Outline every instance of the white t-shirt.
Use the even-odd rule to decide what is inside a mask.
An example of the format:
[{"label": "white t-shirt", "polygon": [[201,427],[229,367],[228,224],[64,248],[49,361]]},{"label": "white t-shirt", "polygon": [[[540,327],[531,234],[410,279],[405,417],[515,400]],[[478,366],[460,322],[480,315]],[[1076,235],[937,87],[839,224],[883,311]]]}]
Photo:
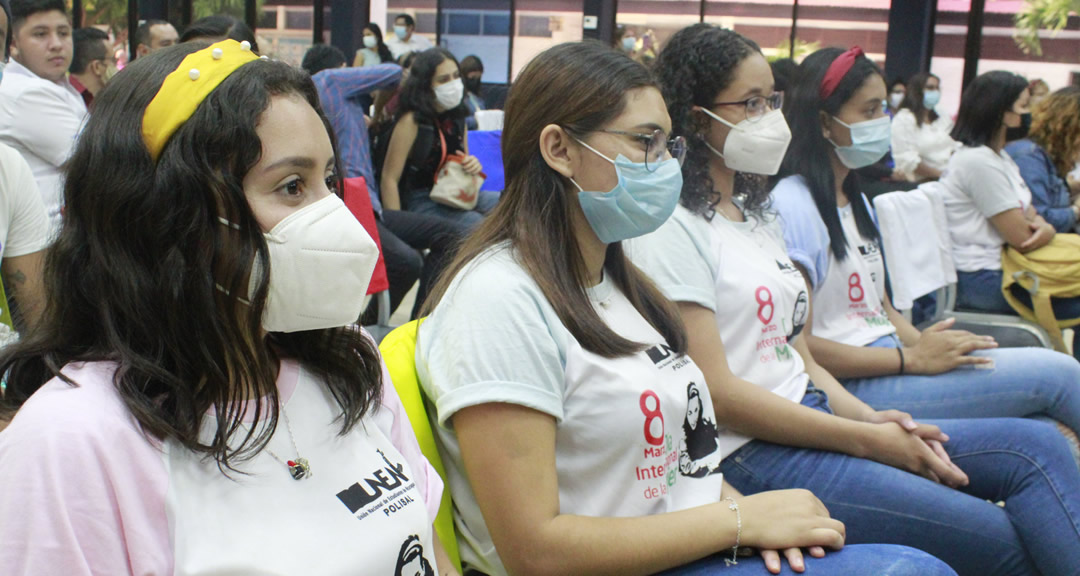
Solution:
[{"label": "white t-shirt", "polygon": [[913,113],[908,109],[900,109],[892,121],[891,137],[892,155],[897,169],[905,174],[910,181],[918,180],[914,173],[920,162],[936,170],[944,170],[952,154],[962,145],[951,138],[953,123],[947,116],[941,115],[934,121],[919,126]]},{"label": "white t-shirt", "polygon": [[0,258],[23,256],[46,249],[48,242],[48,222],[43,201],[37,189],[30,167],[16,150],[0,142]]},{"label": "white t-shirt", "polygon": [[688,356],[677,356],[608,278],[589,290],[590,301],[604,322],[618,334],[645,345],[645,351],[610,360],[584,350],[563,325],[537,285],[504,245],[485,252],[454,278],[446,294],[418,332],[417,367],[421,382],[434,407],[432,415],[455,505],[455,519],[465,564],[491,575],[506,575],[467,478],[451,417],[462,408],[496,402],[521,405],[556,418],[556,461],[560,513],[600,517],[635,517],[676,511],[721,500],[722,478],[713,407],[704,376]]},{"label": "white t-shirt", "polygon": [[963,272],[1001,269],[1001,250],[1005,242],[991,222],[991,217],[1014,208],[1024,211],[1031,205],[1032,196],[1016,164],[1004,150],[997,154],[988,146],[972,147],[965,146],[954,155],[941,179],[943,195],[956,269]]},{"label": "white t-shirt", "polygon": [[80,95],[68,82],[56,83],[41,78],[12,59],[4,70],[3,80],[0,84],[0,141],[13,147],[20,153],[30,166],[48,212],[50,227],[50,238],[59,230],[63,200],[64,177],[62,167],[74,149],[76,138],[87,115],[87,109]]},{"label": "white t-shirt", "polygon": [[[813,332],[815,336],[853,346],[864,346],[896,331],[884,310],[883,301],[886,294],[884,262],[879,242],[862,236],[858,230],[851,204],[837,209],[847,243],[847,254],[842,262],[832,254],[828,232],[802,176],[791,176],[780,181],[773,191],[773,208],[779,212],[789,256],[792,260],[805,268],[813,285],[814,296]],[[872,214],[869,204],[863,196],[862,200]]]},{"label": "white t-shirt", "polygon": [[[735,375],[796,403],[801,402],[809,380],[802,358],[789,342],[801,332],[809,310],[808,293],[804,278],[787,257],[779,224],[774,217],[759,221],[749,214],[746,222],[731,222],[718,213],[710,222],[679,205],[671,218],[654,233],[623,243],[628,254],[636,265],[652,278],[669,299],[682,302],[693,302],[713,311],[729,365]],[[721,449],[726,457],[752,439],[729,430],[720,429]]]},{"label": "white t-shirt", "polygon": [[[267,448],[287,460],[295,457],[289,427],[299,451],[310,462],[312,475],[298,481],[265,449],[227,478],[213,462],[172,442],[149,441],[112,384],[116,368],[113,363],[70,364],[62,370],[77,386],[52,379],[29,399],[0,438],[0,507],[0,564],[9,575],[54,574],[77,575],[298,574],[384,575],[411,574],[424,562],[435,570],[431,525],[440,503],[442,481],[424,459],[385,368],[382,403],[346,436],[340,436],[339,408],[324,386],[296,362],[283,360],[277,382],[290,424],[282,418]],[[214,424],[212,414],[203,421],[203,442]]]},{"label": "white t-shirt", "polygon": [[411,36],[408,41],[401,41],[391,29],[385,39],[385,43],[390,50],[395,61],[399,59],[402,55],[412,52],[418,53],[433,47],[432,42],[427,38],[415,32]]}]

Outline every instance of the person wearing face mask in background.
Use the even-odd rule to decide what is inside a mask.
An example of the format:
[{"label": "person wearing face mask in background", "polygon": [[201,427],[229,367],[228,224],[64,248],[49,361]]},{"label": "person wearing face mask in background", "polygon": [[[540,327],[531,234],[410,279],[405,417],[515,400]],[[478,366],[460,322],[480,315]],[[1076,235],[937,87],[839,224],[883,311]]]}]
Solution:
[{"label": "person wearing face mask in background", "polygon": [[[1080,481],[1080,474],[1054,430],[1041,423],[1011,419],[941,420],[929,425],[896,410],[876,411],[852,395],[814,360],[805,341],[812,332],[807,285],[786,253],[780,221],[770,208],[766,176],[777,173],[792,137],[783,116],[768,65],[756,44],[735,32],[700,23],[680,31],[670,38],[653,69],[662,87],[676,136],[685,136],[692,147],[683,168],[681,201],[673,216],[655,232],[623,243],[628,256],[678,307],[687,331],[689,356],[704,373],[714,403],[726,480],[745,495],[783,488],[806,488],[816,495],[859,542],[887,542],[915,547],[946,561],[961,574],[989,574],[1026,560],[1022,542],[1046,527],[1018,512],[1011,517],[983,499],[1002,490],[1014,490],[1008,501],[1054,499],[1046,483],[1028,493],[1010,480],[1015,476],[1035,477],[1040,473],[1035,463],[1025,461],[1011,471],[999,467],[1009,460],[993,453],[1022,440],[1033,455],[1044,451],[1060,458],[1056,474],[1069,483]],[[785,557],[794,570],[804,562],[800,550],[786,550]],[[779,553],[765,553],[772,573],[781,572]],[[1073,536],[1058,543],[1076,553],[1079,542]],[[950,452],[972,475],[972,479],[950,462]],[[1049,557],[1040,563],[1046,573],[1057,573]],[[1051,548],[1031,547],[1028,553],[1046,556]],[[1056,528],[1070,533],[1072,523],[1065,521]]]},{"label": "person wearing face mask in background", "polygon": [[451,53],[441,48],[433,48],[419,54],[412,64],[410,73],[402,88],[400,103],[380,176],[381,197],[383,208],[393,210],[406,210],[440,216],[474,226],[494,207],[499,197],[499,192],[480,191],[475,210],[462,210],[434,202],[429,196],[445,156],[456,153],[466,157],[461,167],[470,175],[481,174],[482,167],[478,159],[468,154],[468,132],[464,121],[469,111],[464,103],[464,86],[457,61]]},{"label": "person wearing face mask in background", "polygon": [[378,24],[373,23],[369,23],[363,27],[363,48],[357,51],[353,64],[354,67],[363,67],[374,66],[383,63],[390,63],[394,62],[394,57],[386,43],[384,41],[382,32]]},{"label": "person wearing face mask in background", "polygon": [[484,70],[482,61],[476,55],[470,55],[463,59],[460,66],[465,89],[465,102],[469,112],[466,123],[469,130],[476,130],[478,125],[475,116],[477,111],[485,110],[485,105],[481,93],[482,76]]},{"label": "person wearing face mask in background", "polygon": [[74,47],[69,80],[82,97],[88,109],[92,111],[92,104],[94,99],[117,72],[116,60],[112,53],[108,34],[96,28],[79,28],[72,33]]},{"label": "person wearing face mask in background", "polygon": [[388,34],[385,41],[394,59],[399,59],[402,55],[412,52],[418,53],[432,48],[433,44],[424,36],[415,34],[415,20],[409,14],[400,14],[395,17],[393,30],[393,34]]},{"label": "person wearing face mask in background", "polygon": [[949,319],[919,331],[892,306],[887,297],[887,276],[874,215],[851,171],[879,159],[889,147],[889,121],[881,105],[887,95],[880,69],[857,49],[826,48],[811,55],[802,63],[795,89],[785,97],[784,109],[793,137],[772,194],[772,206],[779,214],[789,257],[807,280],[812,311],[807,345],[816,362],[838,379],[855,397],[876,410],[896,409],[911,414],[915,419],[1047,416],[1074,430],[1080,430],[1080,364],[1065,354],[1041,348],[998,348],[993,339],[954,329]]},{"label": "person wearing face mask in background", "polygon": [[887,114],[894,119],[906,94],[906,84],[903,78],[897,77],[893,81],[890,86]]},{"label": "person wearing face mask in background", "polygon": [[[1032,206],[1033,197],[1016,163],[1004,149],[1009,129],[1024,134],[1030,121],[1030,93],[1026,79],[1011,72],[996,71],[980,75],[964,92],[953,137],[965,144],[950,162],[942,181],[945,186],[945,204],[957,273],[957,307],[990,312],[1010,314],[1014,313],[1002,290],[1002,248],[1007,245],[1025,254],[1052,243],[1056,230]],[[1059,319],[1080,318],[1080,298],[1053,298],[1051,302],[1054,314]],[[1029,307],[1032,301],[1029,292],[1014,284],[1010,290],[1012,296]],[[1074,336],[1073,354],[1080,359],[1080,349]]]},{"label": "person wearing face mask in background", "polygon": [[909,181],[914,182],[936,180],[940,177],[951,156],[961,145],[950,137],[953,124],[948,117],[937,112],[936,108],[940,100],[940,80],[935,74],[922,73],[914,76],[908,83],[905,95],[893,120],[891,137],[892,155],[898,173]]},{"label": "person wearing face mask in background", "polygon": [[[465,567],[487,575],[531,574],[681,574],[768,575],[760,558],[741,558],[727,567],[738,547],[843,546],[844,528],[805,490],[773,491],[745,498],[726,485],[715,463],[719,456],[712,399],[700,370],[686,353],[686,335],[676,309],[625,256],[622,242],[652,232],[667,220],[679,201],[685,140],[668,138],[672,127],[660,92],[646,67],[598,43],[565,43],[537,55],[520,74],[509,92],[504,133],[507,186],[504,199],[466,242],[432,294],[417,339],[417,368],[448,474]],[[851,546],[806,563],[822,574],[944,575],[952,572],[925,554],[897,546]]]}]

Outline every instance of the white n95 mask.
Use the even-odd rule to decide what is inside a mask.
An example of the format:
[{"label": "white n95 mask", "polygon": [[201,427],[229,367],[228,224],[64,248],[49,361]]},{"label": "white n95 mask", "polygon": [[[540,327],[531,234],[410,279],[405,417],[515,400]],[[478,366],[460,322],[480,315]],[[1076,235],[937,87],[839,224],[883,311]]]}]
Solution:
[{"label": "white n95 mask", "polygon": [[778,172],[792,137],[791,133],[781,110],[777,109],[768,112],[759,119],[752,122],[747,118],[737,124],[733,124],[705,108],[700,108],[711,118],[731,128],[727,137],[722,154],[704,140],[705,147],[724,160],[728,168],[740,172],[763,175],[774,175]]},{"label": "white n95 mask", "polygon": [[[339,327],[355,323],[362,311],[367,289],[378,259],[378,247],[337,195],[332,194],[284,218],[265,236],[269,253],[270,269],[268,292],[262,323],[264,329],[271,332],[292,332]],[[260,274],[260,260],[256,258],[252,271],[249,292],[254,292],[256,280]]]}]

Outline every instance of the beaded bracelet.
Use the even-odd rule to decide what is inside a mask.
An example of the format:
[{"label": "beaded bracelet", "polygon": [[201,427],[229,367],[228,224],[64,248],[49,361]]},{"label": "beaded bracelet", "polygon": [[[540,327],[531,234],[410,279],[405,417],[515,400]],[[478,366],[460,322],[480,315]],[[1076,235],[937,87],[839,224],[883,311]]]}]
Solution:
[{"label": "beaded bracelet", "polygon": [[735,499],[731,497],[728,497],[724,499],[729,502],[729,509],[735,512],[737,521],[737,531],[735,544],[732,548],[732,559],[724,559],[724,561],[726,566],[737,565],[737,557],[740,546],[741,536],[741,515],[738,504]]}]

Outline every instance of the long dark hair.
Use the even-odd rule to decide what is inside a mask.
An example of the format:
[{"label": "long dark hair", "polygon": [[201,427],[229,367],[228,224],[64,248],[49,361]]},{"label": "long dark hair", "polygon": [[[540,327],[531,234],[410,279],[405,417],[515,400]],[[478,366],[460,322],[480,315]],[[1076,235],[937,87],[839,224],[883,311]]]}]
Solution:
[{"label": "long dark hair", "polygon": [[226,14],[217,14],[198,19],[186,28],[180,38],[180,42],[184,43],[196,40],[208,40],[231,39],[241,42],[248,41],[253,52],[259,53],[259,49],[254,31],[242,20]]},{"label": "long dark hair", "polygon": [[416,117],[418,123],[431,123],[440,117],[463,118],[468,115],[468,109],[463,100],[456,108],[439,113],[436,107],[436,100],[432,83],[437,67],[446,60],[450,60],[458,67],[458,62],[452,53],[444,49],[436,47],[425,50],[417,55],[409,68],[409,75],[402,89],[398,119],[409,112],[413,112]]},{"label": "long dark hair", "polygon": [[[425,315],[438,304],[452,279],[484,251],[505,241],[510,243],[520,264],[527,270],[561,320],[585,350],[609,358],[625,356],[641,350],[643,346],[614,332],[599,316],[589,301],[587,272],[572,225],[576,196],[568,193],[569,182],[547,165],[538,147],[541,133],[547,125],[560,125],[573,134],[585,134],[600,129],[623,112],[627,91],[656,85],[646,67],[600,43],[589,41],[560,44],[536,56],[523,70],[509,92],[502,141],[502,153],[507,181],[500,202],[466,241],[425,302]],[[608,244],[603,269],[639,312],[663,335],[669,345],[681,355],[688,347],[685,329],[674,305],[664,298],[652,282],[626,258],[621,243]]]},{"label": "long dark hair", "polygon": [[[804,179],[829,234],[831,251],[838,260],[845,260],[847,253],[847,243],[838,212],[835,194],[835,178],[830,157],[835,147],[823,134],[820,111],[834,117],[861,86],[865,80],[875,74],[885,79],[879,67],[864,56],[857,57],[853,65],[830,96],[823,101],[820,96],[820,87],[829,65],[846,50],[839,48],[824,48],[808,56],[800,66],[796,81],[784,103],[784,113],[792,133],[792,140],[776,180],[797,174]],[[878,240],[879,234],[859,191],[855,171],[851,170],[841,186],[852,207],[858,231],[866,238]]]},{"label": "long dark hair", "polygon": [[898,109],[909,109],[914,115],[918,126],[922,126],[923,122],[922,113],[929,112],[928,116],[930,123],[937,121],[939,116],[935,109],[926,107],[924,102],[925,86],[930,78],[936,78],[940,83],[940,78],[933,74],[925,72],[913,76],[906,85],[906,89],[905,96]]},{"label": "long dark hair", "polygon": [[[374,343],[357,331],[345,328],[261,335],[261,322],[267,297],[270,263],[265,238],[246,200],[242,184],[245,175],[259,161],[262,146],[254,127],[274,96],[291,95],[302,98],[321,115],[317,93],[307,74],[282,62],[257,60],[244,65],[221,83],[174,134],[154,163],[141,136],[143,113],[165,79],[187,55],[208,44],[190,43],[167,48],[136,60],[103,91],[67,165],[65,191],[66,210],[61,232],[47,254],[44,273],[46,308],[37,329],[0,353],[0,372],[7,375],[8,388],[0,409],[10,416],[44,383],[55,376],[75,385],[59,371],[72,362],[108,361],[117,364],[114,383],[125,405],[147,433],[159,439],[173,438],[190,450],[212,456],[224,468],[263,449],[276,427],[280,399],[275,380],[277,357],[293,357],[321,379],[341,408],[341,434],[348,432],[381,397],[381,366]],[[245,431],[239,448],[227,443],[241,425],[243,400],[254,397],[256,421]],[[199,440],[200,424],[209,409],[218,417],[214,437],[208,444]],[[249,306],[224,293],[247,296],[255,259],[261,263]],[[263,407],[268,408],[268,426],[258,426]],[[239,226],[239,231],[220,224],[219,216]]]},{"label": "long dark hair", "polygon": [[951,137],[967,146],[977,147],[989,144],[1003,125],[1004,114],[1012,109],[1017,100],[1028,87],[1028,82],[1022,76],[1006,71],[993,71],[978,76],[963,93],[957,118]]},{"label": "long dark hair", "polygon": [[[744,59],[761,51],[757,44],[734,31],[707,24],[696,24],[679,31],[670,38],[653,66],[672,120],[672,136],[683,136],[690,144],[683,166],[683,186],[680,202],[690,211],[710,218],[715,204],[714,183],[709,172],[709,164],[715,155],[704,145],[713,120],[694,112],[693,107],[710,108],[717,95],[733,83],[735,70]],[[758,175],[737,173],[734,194],[744,194],[743,209],[749,212],[759,212],[768,200],[767,179]]]},{"label": "long dark hair", "polygon": [[368,30],[372,32],[377,41],[376,51],[380,58],[382,63],[393,63],[395,62],[391,52],[385,43],[381,29],[377,23],[371,22],[364,26],[364,30]]}]

